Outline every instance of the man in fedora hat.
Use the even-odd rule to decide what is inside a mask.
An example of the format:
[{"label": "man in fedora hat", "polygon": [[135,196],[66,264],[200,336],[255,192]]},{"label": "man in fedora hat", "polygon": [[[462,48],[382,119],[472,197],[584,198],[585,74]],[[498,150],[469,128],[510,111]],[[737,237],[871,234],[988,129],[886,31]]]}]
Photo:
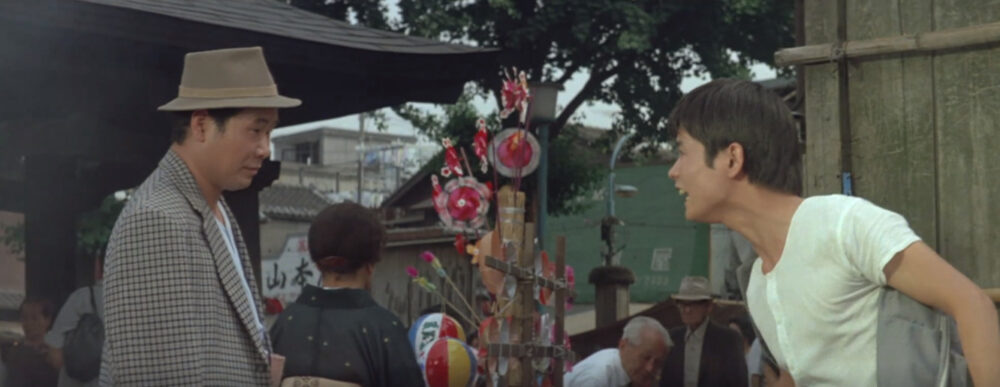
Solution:
[{"label": "man in fedora hat", "polygon": [[707,277],[683,277],[678,293],[670,296],[679,309],[683,326],[670,329],[670,335],[675,345],[667,357],[661,380],[662,387],[731,386],[745,387],[748,383],[745,358],[743,353],[742,338],[736,332],[710,320],[709,316],[714,305],[714,300]]},{"label": "man in fedora hat", "polygon": [[108,245],[105,272],[105,342],[101,376],[101,385],[225,385],[266,386],[269,382],[270,346],[261,317],[261,304],[245,243],[231,210],[223,199],[222,192],[246,189],[270,152],[270,134],[278,122],[278,109],[299,106],[301,101],[279,95],[260,47],[193,52],[186,55],[178,97],[158,109],[175,113],[179,120],[171,135],[172,145],[150,176],[138,187],[118,218]]}]

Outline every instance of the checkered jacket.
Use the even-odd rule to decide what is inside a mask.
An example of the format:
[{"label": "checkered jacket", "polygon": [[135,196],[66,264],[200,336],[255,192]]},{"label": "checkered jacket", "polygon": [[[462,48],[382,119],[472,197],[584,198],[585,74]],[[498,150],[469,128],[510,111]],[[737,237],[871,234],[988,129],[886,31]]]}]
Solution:
[{"label": "checkered jacket", "polygon": [[267,386],[269,377],[268,358],[270,343],[260,335],[251,303],[261,306],[245,243],[229,208],[223,202],[221,207],[231,222],[253,300],[248,299],[231,256],[210,209],[185,163],[172,151],[168,151],[158,167],[134,193],[118,218],[109,241],[104,282],[106,336],[100,380],[102,386],[198,386],[211,385]]}]

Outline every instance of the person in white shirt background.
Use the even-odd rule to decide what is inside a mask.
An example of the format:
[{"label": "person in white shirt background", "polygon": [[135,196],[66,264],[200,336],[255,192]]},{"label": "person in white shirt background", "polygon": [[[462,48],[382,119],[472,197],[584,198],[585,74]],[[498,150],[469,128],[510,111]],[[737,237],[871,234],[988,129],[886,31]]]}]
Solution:
[{"label": "person in white shirt background", "polygon": [[609,348],[598,351],[574,365],[572,372],[565,374],[563,385],[567,387],[621,387],[625,386],[646,387],[656,385],[666,356],[673,344],[666,329],[657,320],[644,316],[638,316],[631,319],[624,328],[622,337],[617,348]]},{"label": "person in white shirt background", "polygon": [[95,387],[99,385],[97,378],[89,381],[79,381],[69,376],[64,367],[63,349],[68,333],[76,328],[81,318],[86,314],[94,313],[103,319],[103,253],[99,253],[95,259],[94,266],[94,285],[78,288],[69,296],[61,308],[51,328],[45,336],[45,341],[52,349],[49,355],[49,359],[53,366],[59,370],[59,376],[58,387]]},{"label": "person in white shirt background", "polygon": [[1000,334],[995,307],[983,291],[916,236],[901,216],[859,198],[837,195],[801,198],[801,147],[791,110],[776,94],[748,81],[720,79],[692,90],[677,104],[668,121],[669,137],[676,138],[678,157],[668,174],[685,198],[685,215],[688,220],[709,223],[721,223],[747,237],[760,257],[755,261],[747,290],[747,305],[764,343],[779,365],[778,385],[876,386],[877,357],[875,347],[878,300],[887,285],[926,305],[954,317],[973,381],[978,386],[1000,386]]}]

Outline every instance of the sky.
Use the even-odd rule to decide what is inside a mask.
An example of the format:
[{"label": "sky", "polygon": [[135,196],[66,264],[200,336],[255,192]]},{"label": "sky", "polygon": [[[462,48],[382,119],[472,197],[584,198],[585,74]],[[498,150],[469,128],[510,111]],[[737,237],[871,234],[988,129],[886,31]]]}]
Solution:
[{"label": "sky", "polygon": [[[571,121],[580,120],[584,125],[599,128],[610,128],[615,116],[621,111],[620,106],[602,103],[585,104],[578,108]],[[320,127],[334,127],[344,129],[358,129],[359,125],[358,114],[279,128],[273,133],[275,137],[287,135]],[[582,88],[586,81],[586,73],[581,72],[570,79],[564,86],[564,90],[558,94],[557,103],[559,107],[565,106]],[[409,135],[417,135],[418,133],[409,122],[397,116],[386,108],[388,123],[387,133]],[[754,81],[774,78],[776,74],[774,69],[762,64],[758,64],[751,67]],[[681,91],[685,93],[709,81],[708,77],[687,77],[682,80],[680,87]],[[491,95],[488,99],[482,98],[474,98],[473,105],[484,114],[497,109],[494,100]],[[416,103],[417,106],[428,111],[441,112],[440,108],[434,104]],[[375,126],[369,122],[365,130],[371,130]]]}]

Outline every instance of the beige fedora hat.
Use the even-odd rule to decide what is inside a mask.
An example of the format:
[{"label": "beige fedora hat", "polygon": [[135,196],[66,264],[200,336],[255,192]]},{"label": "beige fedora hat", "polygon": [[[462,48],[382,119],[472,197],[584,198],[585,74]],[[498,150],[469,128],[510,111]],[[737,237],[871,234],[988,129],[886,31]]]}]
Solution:
[{"label": "beige fedora hat", "polygon": [[710,300],[714,298],[710,290],[709,282],[707,278],[699,276],[689,276],[682,279],[681,284],[677,293],[670,297],[675,300],[690,301]]},{"label": "beige fedora hat", "polygon": [[262,47],[247,47],[194,52],[186,54],[178,97],[164,105],[159,107],[159,111],[188,111],[204,109],[231,108],[284,108],[300,106],[300,100],[279,95],[275,84],[265,61]]}]

